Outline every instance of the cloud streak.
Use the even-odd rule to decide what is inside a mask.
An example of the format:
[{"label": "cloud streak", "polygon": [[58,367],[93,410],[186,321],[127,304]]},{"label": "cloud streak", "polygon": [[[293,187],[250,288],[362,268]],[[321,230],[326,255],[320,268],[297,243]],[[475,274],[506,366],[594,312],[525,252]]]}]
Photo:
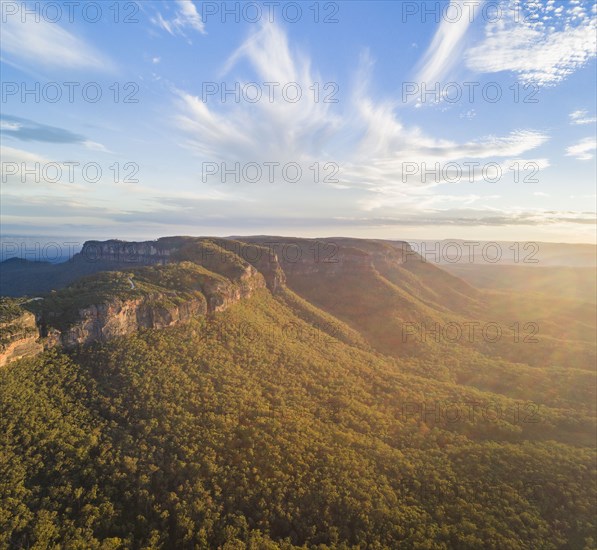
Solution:
[{"label": "cloud streak", "polygon": [[10,137],[22,141],[33,141],[60,144],[80,144],[89,150],[109,153],[110,151],[102,144],[88,139],[84,136],[62,128],[41,124],[31,120],[10,115],[3,115],[0,115],[0,135]]},{"label": "cloud streak", "polygon": [[597,121],[597,117],[590,117],[587,110],[578,110],[573,112],[569,114],[570,120],[571,125],[584,125],[595,124]]},{"label": "cloud streak", "polygon": [[19,67],[23,65],[44,68],[78,70],[89,70],[97,72],[111,72],[115,70],[115,66],[113,62],[81,38],[67,31],[56,23],[50,23],[41,18],[37,21],[32,17],[27,17],[23,22],[19,16],[6,16],[6,21],[2,21],[2,38],[0,42],[2,59]]},{"label": "cloud streak", "polygon": [[[421,61],[415,80],[420,83],[426,83],[431,89],[434,83],[443,81],[460,59],[464,46],[464,39],[472,20],[468,16],[464,16],[462,12],[467,13],[465,9],[465,0],[450,0],[450,4],[444,12],[446,16],[442,21]],[[451,17],[449,13],[459,13],[461,17]],[[484,0],[480,1],[478,9],[483,5]]]},{"label": "cloud streak", "polygon": [[597,140],[593,137],[589,137],[581,140],[577,143],[568,147],[566,150],[566,156],[570,156],[575,158],[578,160],[586,161],[594,158],[597,147]]},{"label": "cloud streak", "polygon": [[62,128],[42,124],[24,118],[8,115],[1,115],[0,122],[0,130],[3,135],[9,136],[22,141],[37,141],[41,142],[70,144],[75,143],[84,143],[87,139],[83,136]]}]

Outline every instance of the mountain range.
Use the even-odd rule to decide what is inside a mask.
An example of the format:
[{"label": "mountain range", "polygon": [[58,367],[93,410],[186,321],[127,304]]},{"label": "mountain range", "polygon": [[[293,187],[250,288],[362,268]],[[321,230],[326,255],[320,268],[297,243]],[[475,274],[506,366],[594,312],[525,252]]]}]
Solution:
[{"label": "mountain range", "polygon": [[473,277],[459,277],[457,270],[427,262],[407,242],[349,238],[317,239],[255,236],[230,238],[170,237],[145,242],[89,241],[69,262],[54,264],[13,259],[3,262],[0,310],[0,450],[0,547],[40,547],[142,548],[594,548],[596,301],[565,292],[555,294],[549,285],[517,290]]}]

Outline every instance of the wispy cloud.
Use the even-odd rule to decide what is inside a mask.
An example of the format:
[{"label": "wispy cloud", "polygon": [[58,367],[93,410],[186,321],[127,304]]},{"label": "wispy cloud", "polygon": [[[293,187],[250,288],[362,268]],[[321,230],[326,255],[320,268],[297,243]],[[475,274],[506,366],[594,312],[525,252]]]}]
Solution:
[{"label": "wispy cloud", "polygon": [[41,17],[37,20],[30,16],[23,20],[15,15],[7,17],[2,23],[2,39],[0,43],[0,50],[3,60],[19,67],[23,65],[28,67],[49,68],[63,68],[73,70],[91,70],[99,72],[110,72],[116,70],[113,62],[81,38],[67,31],[56,23],[47,22]]},{"label": "wispy cloud", "polygon": [[185,30],[188,29],[193,30],[202,34],[206,34],[204,23],[192,0],[177,0],[173,3],[175,12],[173,18],[165,18],[159,11],[156,16],[150,20],[157,26],[165,30],[172,35],[177,35],[186,37]]},{"label": "wispy cloud", "polygon": [[569,114],[571,124],[576,125],[584,125],[593,124],[597,122],[597,117],[593,117],[589,116],[587,110],[578,110],[573,112]]},{"label": "wispy cloud", "polygon": [[3,145],[2,150],[3,163],[0,163],[0,168],[5,168],[5,163],[11,162],[20,164],[23,163],[47,163],[51,161],[40,155],[19,149],[10,147]]},{"label": "wispy cloud", "polygon": [[504,71],[511,71],[517,74],[521,81],[541,85],[555,85],[583,66],[596,55],[597,37],[595,4],[588,0],[575,0],[557,7],[552,3],[510,1],[501,3],[503,16],[496,21],[487,23],[484,40],[467,51],[465,55],[468,67],[479,73],[494,73]]},{"label": "wispy cloud", "polygon": [[463,208],[459,209],[436,210],[430,211],[426,215],[418,213],[397,218],[374,218],[348,219],[344,220],[345,225],[392,226],[478,226],[536,226],[558,224],[596,225],[597,221],[595,212],[549,211],[538,209],[515,209],[511,211],[495,209]]},{"label": "wispy cloud", "polygon": [[28,119],[2,114],[0,117],[0,135],[22,141],[32,141],[59,144],[79,144],[89,150],[98,152],[111,153],[103,144],[91,140],[80,134],[74,133],[69,130],[58,127],[42,124]]},{"label": "wispy cloud", "polygon": [[54,143],[84,143],[87,139],[83,136],[62,128],[41,124],[31,120],[10,115],[3,114],[0,118],[0,130],[3,135],[24,141],[36,141]]},{"label": "wispy cloud", "polygon": [[589,137],[581,140],[577,143],[571,146],[566,149],[566,156],[570,156],[574,157],[579,160],[590,160],[594,158],[597,147],[597,140],[593,137]]},{"label": "wispy cloud", "polygon": [[253,75],[242,80],[280,83],[279,90],[287,82],[297,82],[303,91],[301,99],[295,102],[286,101],[278,95],[274,101],[208,104],[190,93],[180,92],[176,122],[189,136],[186,143],[203,161],[250,162],[277,161],[281,163],[294,161],[302,165],[304,174],[311,174],[309,167],[315,162],[333,162],[339,165],[338,181],[329,184],[342,189],[357,189],[397,199],[413,193],[420,193],[420,187],[437,185],[443,181],[424,182],[420,175],[404,182],[402,177],[405,163],[427,163],[432,168],[436,162],[464,161],[479,159],[498,159],[501,163],[541,146],[549,137],[543,133],[532,130],[515,130],[504,136],[489,135],[462,142],[435,137],[416,127],[407,127],[397,117],[397,106],[394,100],[378,101],[372,99],[368,90],[372,61],[363,54],[353,90],[348,93],[341,104],[317,102],[307,93],[314,83],[326,80],[315,73],[307,56],[291,49],[285,34],[277,25],[266,23],[249,37],[225,64],[223,75],[230,73],[241,60],[247,61]]},{"label": "wispy cloud", "polygon": [[[37,192],[41,186],[61,191],[67,190],[71,192],[84,190],[84,186],[74,182],[69,182],[67,177],[54,179],[54,175],[61,171],[67,174],[68,170],[66,165],[29,151],[2,145],[0,150],[2,158],[0,165],[0,176],[2,183],[11,186],[18,186],[19,190],[23,191],[23,183],[32,184],[36,185],[27,185],[30,191]],[[52,175],[52,181],[48,181],[41,176],[42,168],[53,164]],[[8,196],[3,192],[3,202]]]},{"label": "wispy cloud", "polygon": [[442,82],[461,58],[464,47],[464,38],[472,21],[470,17],[462,15],[468,11],[464,9],[464,4],[471,4],[463,0],[450,0],[450,4],[443,13],[458,13],[462,16],[452,18],[444,17],[420,63],[415,80],[421,83],[425,83],[431,88],[435,82]]},{"label": "wispy cloud", "polygon": [[[191,145],[197,153],[211,160],[220,160],[233,158],[260,161],[278,160],[283,162],[318,156],[333,134],[339,130],[340,119],[330,111],[330,103],[314,102],[309,88],[323,80],[310,72],[310,61],[300,54],[292,55],[285,33],[275,24],[266,24],[255,32],[230,56],[223,70],[224,75],[233,69],[241,59],[248,61],[259,81],[279,83],[278,90],[274,101],[262,101],[252,104],[245,102],[241,104],[228,103],[220,108],[211,108],[199,98],[184,92],[180,93],[180,115],[177,119],[178,124],[189,133]],[[296,82],[302,91],[302,96],[296,103],[283,100],[280,90],[286,83]],[[247,78],[241,85],[251,80]]]}]

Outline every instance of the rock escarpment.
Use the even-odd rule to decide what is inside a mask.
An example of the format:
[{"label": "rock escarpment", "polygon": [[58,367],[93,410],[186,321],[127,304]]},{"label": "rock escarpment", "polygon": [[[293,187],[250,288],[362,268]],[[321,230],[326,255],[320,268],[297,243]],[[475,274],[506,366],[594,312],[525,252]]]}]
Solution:
[{"label": "rock escarpment", "polygon": [[131,300],[115,299],[105,303],[93,304],[77,311],[75,320],[68,326],[61,330],[51,326],[51,316],[41,316],[39,322],[40,329],[46,337],[46,347],[53,347],[58,345],[67,349],[96,342],[106,342],[118,337],[128,335],[144,329],[163,328],[187,321],[196,316],[205,315],[207,311],[207,305],[204,299],[189,300],[177,306],[161,305],[145,298],[139,298]]},{"label": "rock escarpment", "polygon": [[222,311],[241,300],[249,298],[258,290],[266,287],[263,276],[251,266],[244,266],[230,279],[206,269],[192,262],[184,261],[163,266],[146,267],[127,272],[107,272],[85,279],[58,293],[42,305],[38,318],[39,325],[49,341],[67,348],[98,342],[103,342],[144,329],[158,329],[186,322],[195,317]]},{"label": "rock escarpment", "polygon": [[158,329],[186,322],[194,317],[220,312],[264,289],[276,294],[284,290],[287,283],[296,288],[309,287],[314,279],[325,282],[334,292],[348,281],[360,281],[386,268],[390,269],[403,263],[405,250],[382,242],[351,239],[310,239],[266,237],[230,238],[166,237],[152,241],[130,242],[115,240],[86,242],[80,252],[68,262],[47,268],[47,279],[62,283],[51,287],[59,290],[39,292],[42,298],[28,301],[21,299],[10,319],[0,326],[0,336],[3,340],[0,364],[56,346],[67,349],[96,342],[104,342],[145,329]]},{"label": "rock escarpment", "polygon": [[164,237],[154,241],[132,242],[115,240],[101,241],[86,241],[80,253],[75,256],[75,263],[96,263],[100,268],[102,264],[132,267],[140,266],[159,265],[188,260],[198,264],[215,273],[247,280],[253,278],[255,274],[251,267],[262,275],[269,289],[274,293],[284,285],[285,279],[275,247],[271,248],[223,238],[169,237]]},{"label": "rock escarpment", "polygon": [[131,266],[137,265],[141,266],[145,265],[164,264],[170,260],[170,256],[180,243],[173,239],[166,238],[154,241],[136,242],[130,242],[117,240],[97,241],[86,241],[81,251],[77,256],[77,260],[93,263],[108,263],[127,264]]},{"label": "rock escarpment", "polygon": [[[115,263],[130,268],[122,271],[104,271],[80,279],[63,289],[49,293],[37,301],[22,301],[12,305],[10,320],[0,326],[0,333],[5,341],[0,354],[0,365],[57,346],[68,349],[97,342],[104,342],[145,329],[159,329],[186,322],[193,318],[222,311],[268,287],[273,290],[283,283],[283,274],[265,265],[263,273],[239,256],[222,248],[210,240],[174,238],[167,243],[122,243],[118,241],[93,242],[86,244],[81,255],[99,254],[111,267]],[[131,268],[129,260],[133,258],[146,266]]]},{"label": "rock escarpment", "polygon": [[[19,311],[18,304],[9,304],[4,300],[0,309],[2,312],[0,324],[0,367],[11,361],[25,357],[34,356],[42,351],[43,347],[40,341],[35,317],[32,313],[23,310]],[[6,310],[9,308],[13,310],[9,315]]]},{"label": "rock escarpment", "polygon": [[371,271],[373,267],[371,254],[350,244],[346,239],[324,239],[318,240],[294,238],[286,238],[282,239],[253,237],[246,240],[254,245],[258,245],[275,253],[275,266],[279,266],[281,272],[285,274],[284,281],[299,276],[334,276],[340,274],[357,274]]}]

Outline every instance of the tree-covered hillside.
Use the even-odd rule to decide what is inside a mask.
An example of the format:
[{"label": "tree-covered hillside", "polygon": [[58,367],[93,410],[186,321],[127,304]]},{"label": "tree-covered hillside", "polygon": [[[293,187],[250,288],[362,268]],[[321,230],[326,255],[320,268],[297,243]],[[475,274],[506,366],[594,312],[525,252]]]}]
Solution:
[{"label": "tree-covered hillside", "polygon": [[[206,261],[193,243],[186,243],[186,255],[167,265],[138,268],[96,276],[22,307],[45,312],[55,306],[72,313],[94,301],[168,295],[172,303],[212,291],[211,284],[239,290],[262,271],[265,283],[230,304],[161,329],[143,329],[108,341],[64,350],[58,346],[0,369],[0,548],[159,549],[397,549],[595,549],[595,446],[594,373],[582,358],[591,340],[582,334],[567,349],[573,366],[550,363],[553,348],[548,346],[544,365],[524,361],[533,345],[520,345],[520,362],[511,362],[501,351],[487,352],[486,343],[466,345],[426,342],[403,353],[384,349],[387,326],[399,319],[418,320],[420,311],[445,319],[464,319],[490,306],[496,310],[478,319],[506,319],[506,310],[544,314],[545,303],[503,301],[474,289],[459,309],[449,306],[466,284],[434,272],[392,265],[393,255],[368,262],[375,243],[353,253],[353,242],[339,266],[264,266],[237,248],[231,268],[219,269],[211,254]],[[572,315],[569,302],[562,302],[558,315]],[[337,297],[329,296],[335,280]]]}]

